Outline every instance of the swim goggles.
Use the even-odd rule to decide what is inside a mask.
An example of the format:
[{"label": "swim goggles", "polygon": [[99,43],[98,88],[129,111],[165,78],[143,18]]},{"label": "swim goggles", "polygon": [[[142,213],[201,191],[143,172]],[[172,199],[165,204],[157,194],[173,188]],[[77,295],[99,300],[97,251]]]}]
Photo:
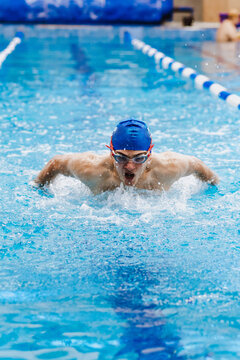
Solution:
[{"label": "swim goggles", "polygon": [[117,154],[115,153],[111,140],[110,146],[106,145],[111,151],[112,155],[113,156],[115,161],[120,164],[125,164],[129,162],[130,161],[132,161],[137,164],[143,164],[149,157],[151,153],[152,147],[153,149],[154,144],[151,143],[149,148],[146,154],[141,155],[137,155],[131,158],[130,158],[127,156],[121,154]]}]

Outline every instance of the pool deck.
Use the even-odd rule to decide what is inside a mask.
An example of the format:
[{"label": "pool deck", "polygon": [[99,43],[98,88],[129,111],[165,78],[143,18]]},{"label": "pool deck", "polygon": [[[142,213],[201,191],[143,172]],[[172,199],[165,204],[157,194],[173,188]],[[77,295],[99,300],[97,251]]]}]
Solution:
[{"label": "pool deck", "polygon": [[[181,22],[178,22],[173,21],[169,22],[165,22],[164,24],[160,25],[152,25],[150,26],[156,27],[158,27],[162,29],[180,29],[189,31],[193,30],[210,29],[217,29],[219,25],[219,23],[199,22],[194,22],[192,26],[183,26]],[[66,24],[38,24],[35,26],[40,27],[52,29],[78,29],[84,27],[90,27],[97,26],[101,27],[108,26],[115,26],[112,24],[107,24],[103,25],[95,24],[87,24],[89,25],[83,24],[76,25]],[[137,24],[119,24],[119,26],[148,26],[150,25],[143,24],[145,25]],[[116,26],[118,26],[117,23]]]},{"label": "pool deck", "polygon": [[193,22],[193,25],[191,26],[183,26],[181,22],[177,22],[173,21],[171,22],[167,22],[163,25],[161,26],[168,28],[172,28],[188,30],[197,30],[213,28],[213,29],[217,29],[219,25],[219,23],[207,22]]}]

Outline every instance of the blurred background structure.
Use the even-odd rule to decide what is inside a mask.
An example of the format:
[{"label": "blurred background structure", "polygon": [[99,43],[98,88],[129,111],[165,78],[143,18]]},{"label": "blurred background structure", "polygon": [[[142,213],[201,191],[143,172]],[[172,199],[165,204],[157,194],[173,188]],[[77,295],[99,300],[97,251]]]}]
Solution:
[{"label": "blurred background structure", "polygon": [[84,0],[15,0],[11,1],[7,0],[0,0],[0,22],[53,23],[67,23],[71,24],[102,23],[160,23],[165,20],[171,18],[173,6],[173,0]]},{"label": "blurred background structure", "polygon": [[[240,10],[240,0],[123,0],[27,0],[0,0],[0,22],[17,23],[28,23],[79,24],[94,23],[98,24],[135,23],[160,24],[167,20],[183,21],[183,16],[192,16],[196,21],[213,22],[218,22],[220,12],[227,12],[234,7]],[[184,25],[191,25],[191,23],[187,23]]]},{"label": "blurred background structure", "polygon": [[[194,11],[194,18],[196,21],[213,22],[219,22],[219,13],[229,12],[230,9],[235,8],[240,10],[240,0],[174,0],[174,7],[192,7]],[[175,21],[181,21],[182,15],[177,13],[173,15]]]}]

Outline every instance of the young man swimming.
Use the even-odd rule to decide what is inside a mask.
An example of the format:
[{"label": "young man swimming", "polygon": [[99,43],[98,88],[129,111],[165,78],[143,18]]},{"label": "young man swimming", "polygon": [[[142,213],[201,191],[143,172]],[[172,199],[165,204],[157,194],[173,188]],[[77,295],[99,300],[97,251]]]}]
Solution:
[{"label": "young man swimming", "polygon": [[214,185],[219,182],[218,176],[196,157],[170,152],[166,152],[158,154],[152,153],[153,145],[151,135],[145,123],[141,121],[131,119],[120,122],[113,132],[111,139],[110,146],[106,146],[111,150],[109,154],[100,155],[89,152],[74,154],[58,155],[52,158],[41,171],[34,182],[41,186],[48,184],[59,174],[70,176],[77,178],[90,188],[94,194],[117,188],[121,183],[125,186],[132,186],[140,189],[157,190],[168,190],[172,184],[180,178],[186,176],[193,174],[204,182]]}]

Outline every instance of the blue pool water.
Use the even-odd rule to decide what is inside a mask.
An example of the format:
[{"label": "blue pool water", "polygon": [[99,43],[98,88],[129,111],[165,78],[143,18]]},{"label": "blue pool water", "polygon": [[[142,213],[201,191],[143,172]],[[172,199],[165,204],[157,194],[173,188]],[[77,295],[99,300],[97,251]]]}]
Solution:
[{"label": "blue pool water", "polygon": [[[0,167],[1,211],[0,328],[0,359],[51,359],[116,360],[201,359],[232,360],[240,357],[239,317],[240,275],[240,237],[239,112],[206,92],[194,89],[191,83],[155,67],[155,62],[122,43],[123,27],[82,27],[78,29],[47,29],[39,27],[26,27],[24,40],[7,59],[0,71],[1,100],[0,125],[1,138]],[[55,154],[91,150],[102,153],[117,122],[132,117],[147,121],[152,133],[156,152],[171,150],[199,157],[221,177],[219,188],[207,186],[191,176],[180,180],[166,193],[122,188],[95,196],[79,181],[61,176],[47,189],[36,189],[31,182],[44,165]],[[210,41],[162,39],[160,28],[130,28],[136,36],[169,55],[226,86],[231,91],[240,94],[239,79],[239,48],[237,44],[229,50],[218,48]],[[17,27],[1,26],[0,46],[2,50],[14,35]]]}]

